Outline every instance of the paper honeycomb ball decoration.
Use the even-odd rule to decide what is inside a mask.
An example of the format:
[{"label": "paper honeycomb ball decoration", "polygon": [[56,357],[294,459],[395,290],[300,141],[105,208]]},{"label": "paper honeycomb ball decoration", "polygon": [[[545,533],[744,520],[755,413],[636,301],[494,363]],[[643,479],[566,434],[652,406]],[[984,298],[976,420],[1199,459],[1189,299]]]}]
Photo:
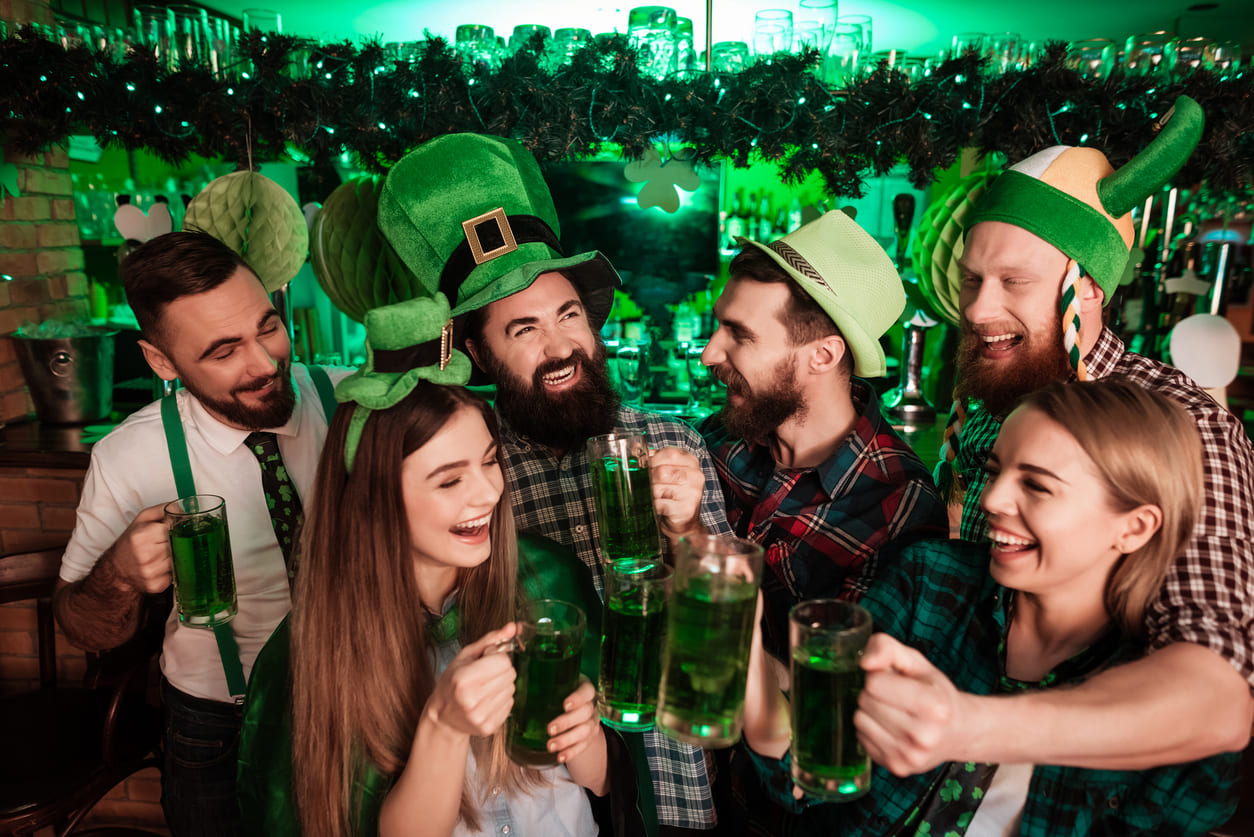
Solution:
[{"label": "paper honeycomb ball decoration", "polygon": [[951,324],[957,324],[960,317],[959,296],[963,282],[958,262],[964,251],[965,220],[969,217],[973,206],[999,173],[981,170],[961,179],[953,188],[933,200],[922,216],[912,247],[912,260],[918,280],[918,286],[934,313]]},{"label": "paper honeycomb ball decoration", "polygon": [[412,272],[407,268],[384,238],[377,225],[378,200],[384,179],[378,176],[364,176],[344,182],[332,192],[315,218],[311,233],[311,261],[315,276],[335,306],[346,315],[361,323],[366,312],[375,308],[428,294]]},{"label": "paper honeycomb ball decoration", "polygon": [[276,291],[296,276],[308,255],[309,235],[305,218],[295,199],[274,181],[255,172],[241,171],[220,177],[209,183],[187,206],[183,228],[201,230],[224,242],[248,262],[269,292]]}]

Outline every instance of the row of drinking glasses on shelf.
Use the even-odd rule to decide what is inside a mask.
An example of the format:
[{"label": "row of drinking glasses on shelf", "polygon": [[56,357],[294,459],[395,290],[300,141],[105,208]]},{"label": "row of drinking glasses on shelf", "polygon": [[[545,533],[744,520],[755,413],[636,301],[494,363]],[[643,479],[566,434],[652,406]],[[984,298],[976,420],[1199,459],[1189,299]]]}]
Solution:
[{"label": "row of drinking glasses on shelf", "polygon": [[[987,58],[985,72],[992,75],[1032,66],[1042,55],[1044,44],[1015,33],[962,32],[953,36],[950,48],[922,56],[899,49],[873,50],[870,15],[837,15],[837,0],[799,0],[800,14],[787,9],[762,9],[755,14],[753,41],[718,41],[710,47],[709,65],[714,72],[737,73],[754,61],[769,60],[778,53],[816,50],[824,56],[817,73],[828,83],[842,87],[885,65],[914,81],[928,76],[948,58],[973,51]],[[206,68],[219,77],[235,77],[248,69],[240,64],[236,45],[242,32],[281,33],[281,15],[269,9],[244,9],[241,27],[196,5],[135,5],[131,29],[84,23],[58,16],[54,27],[35,26],[47,37],[69,48],[83,43],[121,59],[134,44],[150,49],[160,63],[171,69]],[[1202,68],[1226,77],[1243,69],[1240,43],[1197,37],[1181,38],[1168,31],[1131,35],[1121,44],[1105,39],[1076,40],[1069,45],[1066,64],[1087,78],[1102,79],[1121,66],[1126,72],[1168,78]],[[664,6],[643,6],[629,10],[626,35],[648,76],[686,78],[706,67],[706,54],[695,51],[693,21]],[[539,24],[515,25],[508,41],[487,24],[458,25],[454,43],[469,71],[498,68],[505,59],[540,35],[544,36],[541,63],[551,70],[567,63],[595,38],[589,30],[572,27],[553,29]],[[399,64],[420,60],[427,41],[385,42],[385,58]],[[291,75],[300,79],[312,73],[314,39],[299,39],[292,56]],[[615,33],[601,33],[595,39],[613,38]],[[0,38],[6,33],[0,21]]]},{"label": "row of drinking glasses on shelf", "polygon": [[[673,349],[675,365],[668,363],[667,376],[673,378],[668,382],[677,392],[687,391],[688,399],[683,411],[689,416],[704,416],[714,410],[715,380],[710,369],[701,361],[706,344],[705,339],[677,343]],[[638,406],[646,402],[653,388],[653,370],[650,364],[650,342],[646,340],[624,340],[607,342],[607,348],[615,357],[614,369],[619,391],[627,404]],[[660,389],[666,389],[665,383]]]}]

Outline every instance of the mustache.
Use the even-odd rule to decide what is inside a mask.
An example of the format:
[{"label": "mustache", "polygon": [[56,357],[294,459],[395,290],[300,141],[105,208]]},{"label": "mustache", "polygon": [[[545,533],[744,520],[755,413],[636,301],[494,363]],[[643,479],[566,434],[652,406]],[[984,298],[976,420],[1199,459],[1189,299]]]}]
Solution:
[{"label": "mustache", "polygon": [[712,375],[731,391],[741,394],[747,389],[747,381],[742,375],[729,366],[724,364],[720,364],[710,367]]},{"label": "mustache", "polygon": [[237,393],[258,391],[279,380],[289,372],[289,365],[285,363],[281,363],[278,367],[273,375],[257,379],[236,387],[233,392]]}]

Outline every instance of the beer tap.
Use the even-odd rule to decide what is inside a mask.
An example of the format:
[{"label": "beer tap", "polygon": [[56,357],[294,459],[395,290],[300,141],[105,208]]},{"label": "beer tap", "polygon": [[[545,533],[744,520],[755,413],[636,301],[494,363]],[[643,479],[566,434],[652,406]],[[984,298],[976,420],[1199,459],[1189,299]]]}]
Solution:
[{"label": "beer tap", "polygon": [[926,426],[935,420],[935,411],[922,392],[922,371],[926,330],[936,325],[938,321],[930,316],[913,273],[907,275],[905,254],[915,208],[915,197],[904,192],[893,199],[894,224],[897,243],[897,265],[907,297],[906,309],[903,313],[903,343],[898,386],[885,394],[883,402],[889,416],[896,424],[909,427]]}]

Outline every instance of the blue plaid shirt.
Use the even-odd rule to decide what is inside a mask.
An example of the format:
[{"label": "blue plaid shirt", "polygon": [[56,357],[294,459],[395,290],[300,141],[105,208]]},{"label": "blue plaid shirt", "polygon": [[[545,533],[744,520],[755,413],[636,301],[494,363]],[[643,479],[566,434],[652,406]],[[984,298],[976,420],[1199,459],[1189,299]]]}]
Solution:
[{"label": "blue plaid shirt", "polygon": [[[593,573],[598,593],[603,595],[600,548],[591,473],[585,448],[580,447],[559,457],[546,447],[519,435],[501,418],[502,451],[518,530],[535,532],[573,549]],[[712,829],[716,821],[704,750],[669,739],[655,729],[643,734],[660,825],[697,829]],[[714,465],[699,435],[690,426],[671,418],[623,406],[613,432],[644,433],[651,446],[676,446],[699,457],[706,484],[700,518],[711,533],[730,534]]]}]

